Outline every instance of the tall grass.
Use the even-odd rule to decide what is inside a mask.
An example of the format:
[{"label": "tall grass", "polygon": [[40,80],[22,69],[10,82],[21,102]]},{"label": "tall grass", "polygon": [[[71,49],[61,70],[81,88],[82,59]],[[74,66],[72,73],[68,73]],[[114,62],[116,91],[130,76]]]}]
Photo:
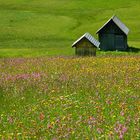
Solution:
[{"label": "tall grass", "polygon": [[27,58],[18,58],[10,59],[12,58],[0,59],[0,135],[0,139],[57,139],[101,139],[139,139],[140,135],[139,136],[140,103],[139,101],[140,97],[139,93],[140,89],[140,75],[139,71],[140,65],[140,58],[135,56],[123,56],[117,57],[113,56],[111,57],[81,58],[64,57],[34,58],[35,59]]}]

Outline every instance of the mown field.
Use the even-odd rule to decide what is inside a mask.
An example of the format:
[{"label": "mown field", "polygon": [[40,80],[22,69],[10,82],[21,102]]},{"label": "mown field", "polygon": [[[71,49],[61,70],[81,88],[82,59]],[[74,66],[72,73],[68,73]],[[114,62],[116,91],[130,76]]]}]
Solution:
[{"label": "mown field", "polygon": [[139,26],[140,16],[140,0],[119,0],[115,1],[109,0],[107,2],[103,0],[85,0],[87,1],[81,0],[33,0],[0,0],[0,57],[25,57],[61,55],[73,55],[75,51],[71,48],[71,44],[82,35],[86,32],[90,32],[91,34],[97,38],[96,32],[112,15],[116,14],[130,29],[130,33],[128,39],[128,44],[133,47],[140,48],[140,30]]},{"label": "mown field", "polygon": [[14,58],[0,59],[0,135],[0,139],[4,140],[23,139],[38,139],[42,140],[51,139],[49,140],[69,139],[73,140],[76,139],[80,140],[89,139],[93,139],[97,140],[102,139],[111,140],[124,139],[139,140],[140,138],[140,86],[140,57],[136,56],[111,56],[113,57],[79,58],[66,57],[30,58]]}]

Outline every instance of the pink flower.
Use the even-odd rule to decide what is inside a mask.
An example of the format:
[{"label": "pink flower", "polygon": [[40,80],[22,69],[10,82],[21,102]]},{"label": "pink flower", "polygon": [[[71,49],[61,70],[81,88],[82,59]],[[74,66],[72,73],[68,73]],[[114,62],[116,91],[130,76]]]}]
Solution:
[{"label": "pink flower", "polygon": [[122,110],[120,113],[121,116],[124,116],[124,112]]},{"label": "pink flower", "polygon": [[117,134],[118,134],[120,139],[123,139],[124,136],[127,131],[127,127],[123,124],[120,124],[118,121],[114,129]]}]

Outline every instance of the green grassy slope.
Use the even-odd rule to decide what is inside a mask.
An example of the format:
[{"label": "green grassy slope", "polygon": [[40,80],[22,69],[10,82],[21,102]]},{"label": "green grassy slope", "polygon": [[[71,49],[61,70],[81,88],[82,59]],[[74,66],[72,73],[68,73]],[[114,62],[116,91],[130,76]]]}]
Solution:
[{"label": "green grassy slope", "polygon": [[131,31],[129,35],[129,46],[140,47],[140,30],[139,26],[140,16],[140,0],[119,0],[115,1],[109,0],[107,2],[103,0],[85,0],[87,1],[79,0],[38,0],[4,0],[6,1],[0,0],[0,56],[27,56],[32,54],[34,56],[39,55],[68,54],[73,54],[73,49],[70,48],[73,41],[86,32],[89,32],[96,37],[97,37],[95,33],[114,13],[129,27]]}]

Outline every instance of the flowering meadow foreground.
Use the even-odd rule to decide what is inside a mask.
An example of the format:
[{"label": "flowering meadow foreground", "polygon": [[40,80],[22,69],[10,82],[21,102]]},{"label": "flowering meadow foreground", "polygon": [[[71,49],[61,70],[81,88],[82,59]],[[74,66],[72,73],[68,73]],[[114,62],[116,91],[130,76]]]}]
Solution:
[{"label": "flowering meadow foreground", "polygon": [[128,139],[136,140],[140,139],[140,56],[120,56],[115,57],[80,58],[56,57],[44,58],[14,58],[0,59],[0,139],[4,140],[23,139],[53,140],[66,139],[90,140],[103,139],[109,140],[124,139]]}]

